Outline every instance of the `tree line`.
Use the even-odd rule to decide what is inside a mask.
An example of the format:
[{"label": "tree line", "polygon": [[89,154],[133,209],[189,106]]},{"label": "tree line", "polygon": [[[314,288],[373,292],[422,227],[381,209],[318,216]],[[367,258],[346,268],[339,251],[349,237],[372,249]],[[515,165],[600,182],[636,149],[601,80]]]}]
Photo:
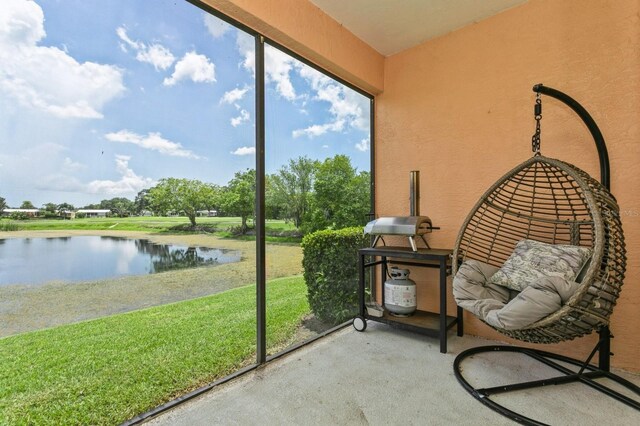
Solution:
[{"label": "tree line", "polygon": [[[365,171],[358,172],[352,165],[349,158],[342,154],[322,161],[314,160],[304,157],[292,159],[275,173],[266,176],[265,211],[267,219],[281,219],[291,223],[303,233],[329,228],[338,229],[365,224],[370,210],[370,173]],[[216,211],[218,216],[239,216],[241,220],[241,232],[245,234],[249,227],[249,223],[255,216],[256,170],[248,169],[236,173],[226,185],[222,186],[193,179],[175,178],[163,178],[153,187],[141,190],[133,200],[122,197],[103,200],[99,203],[87,205],[84,209],[106,209],[119,216],[140,215],[148,212],[161,216],[172,214],[183,214],[189,219],[191,226],[195,227],[199,211]],[[41,212],[53,215],[76,209],[67,203],[58,204],[48,203],[43,205]],[[20,208],[35,208],[31,202],[25,200]],[[5,199],[0,197],[0,210],[6,208]]]}]

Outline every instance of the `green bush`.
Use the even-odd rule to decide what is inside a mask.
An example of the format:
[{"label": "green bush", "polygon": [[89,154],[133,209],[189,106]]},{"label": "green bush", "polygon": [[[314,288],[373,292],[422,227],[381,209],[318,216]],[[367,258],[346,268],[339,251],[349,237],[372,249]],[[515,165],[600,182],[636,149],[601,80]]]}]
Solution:
[{"label": "green bush", "polygon": [[303,256],[304,278],[308,288],[308,298],[311,309],[319,320],[333,324],[339,324],[351,318],[357,314],[358,299],[357,294],[358,282],[357,253],[358,249],[368,246],[369,238],[363,235],[362,227],[337,230],[324,230],[306,235],[302,240]]},{"label": "green bush", "polygon": [[31,218],[26,213],[22,212],[14,212],[10,214],[9,218],[12,220],[28,220]]}]

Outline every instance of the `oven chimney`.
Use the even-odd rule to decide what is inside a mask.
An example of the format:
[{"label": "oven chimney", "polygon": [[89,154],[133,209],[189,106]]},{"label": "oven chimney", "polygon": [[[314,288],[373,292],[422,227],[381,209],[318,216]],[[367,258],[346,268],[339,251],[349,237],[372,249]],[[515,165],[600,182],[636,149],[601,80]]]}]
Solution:
[{"label": "oven chimney", "polygon": [[420,201],[420,189],[419,184],[420,176],[420,172],[416,170],[410,172],[410,216],[420,216],[420,209],[419,205]]}]

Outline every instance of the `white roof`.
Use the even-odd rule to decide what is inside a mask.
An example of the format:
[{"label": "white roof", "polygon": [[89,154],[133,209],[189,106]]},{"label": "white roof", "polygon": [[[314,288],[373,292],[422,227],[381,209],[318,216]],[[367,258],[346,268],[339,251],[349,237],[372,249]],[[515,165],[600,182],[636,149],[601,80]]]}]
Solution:
[{"label": "white roof", "polygon": [[77,213],[109,213],[112,211],[108,209],[80,209],[75,212]]},{"label": "white roof", "polygon": [[13,212],[20,213],[18,212],[29,213],[35,213],[39,212],[39,209],[29,209],[11,208],[7,208],[3,210],[3,212],[10,213],[15,213]]}]

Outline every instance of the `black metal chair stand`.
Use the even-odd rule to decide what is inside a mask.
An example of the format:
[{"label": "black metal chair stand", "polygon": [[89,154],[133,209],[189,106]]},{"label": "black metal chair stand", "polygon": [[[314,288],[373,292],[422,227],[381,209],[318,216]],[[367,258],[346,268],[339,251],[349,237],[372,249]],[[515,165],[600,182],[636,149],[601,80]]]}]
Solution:
[{"label": "black metal chair stand", "polygon": [[[469,349],[462,352],[457,356],[454,362],[454,373],[457,379],[467,392],[486,406],[519,423],[526,425],[546,425],[544,423],[515,412],[491,399],[492,396],[517,391],[552,385],[580,382],[608,396],[640,411],[640,388],[627,380],[606,370],[593,366],[590,362],[603,343],[603,337],[585,362],[557,354],[540,350],[514,346],[501,345],[483,346]],[[476,354],[507,352],[524,354],[541,363],[558,371],[563,374],[555,377],[531,381],[500,385],[490,387],[476,388],[465,379],[462,373],[464,361]],[[614,381],[637,395],[639,399],[635,400],[597,381],[600,377]],[[577,367],[577,371],[569,368],[559,362]]]}]

